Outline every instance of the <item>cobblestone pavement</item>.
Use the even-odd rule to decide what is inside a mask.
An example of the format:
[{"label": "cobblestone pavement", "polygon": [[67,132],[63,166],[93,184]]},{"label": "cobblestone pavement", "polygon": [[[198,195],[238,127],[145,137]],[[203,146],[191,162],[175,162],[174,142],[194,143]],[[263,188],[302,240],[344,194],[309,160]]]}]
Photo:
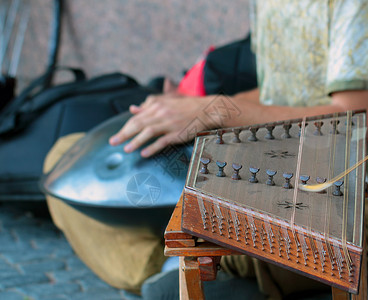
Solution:
[{"label": "cobblestone pavement", "polygon": [[1,203],[0,208],[0,300],[56,300],[67,299],[80,300],[105,299],[109,300],[122,299],[127,299],[127,295],[122,291],[111,287],[102,281],[89,270],[76,256],[61,232],[52,224],[44,204],[42,208],[45,212],[41,216],[14,203]]}]

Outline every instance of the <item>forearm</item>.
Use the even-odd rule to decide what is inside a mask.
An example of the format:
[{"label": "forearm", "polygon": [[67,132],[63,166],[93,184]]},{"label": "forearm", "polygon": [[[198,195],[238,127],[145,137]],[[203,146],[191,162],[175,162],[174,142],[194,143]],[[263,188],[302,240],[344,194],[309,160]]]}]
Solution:
[{"label": "forearm", "polygon": [[123,148],[127,152],[135,151],[153,138],[158,137],[154,143],[150,144],[141,151],[142,156],[147,157],[161,150],[169,144],[182,143],[193,138],[193,133],[204,130],[218,128],[240,126],[284,120],[303,117],[364,108],[368,110],[368,91],[342,92],[332,96],[333,100],[331,105],[310,107],[265,106],[259,103],[259,91],[257,89],[229,97],[216,95],[203,97],[186,97],[168,94],[148,97],[141,106],[131,106],[130,111],[134,115],[123,127],[120,131],[110,138],[111,145],[118,145],[128,140],[133,139]]},{"label": "forearm", "polygon": [[[240,113],[236,116],[227,119],[224,123],[225,127],[230,127],[272,122],[297,118],[301,118],[305,116],[309,116],[326,114],[345,111],[349,110],[364,109],[368,110],[368,91],[344,91],[332,95],[332,101],[330,105],[307,107],[272,106],[266,106],[259,103],[259,101],[249,99],[250,94],[242,93],[234,96],[232,100]],[[254,97],[257,94],[253,94]]]}]

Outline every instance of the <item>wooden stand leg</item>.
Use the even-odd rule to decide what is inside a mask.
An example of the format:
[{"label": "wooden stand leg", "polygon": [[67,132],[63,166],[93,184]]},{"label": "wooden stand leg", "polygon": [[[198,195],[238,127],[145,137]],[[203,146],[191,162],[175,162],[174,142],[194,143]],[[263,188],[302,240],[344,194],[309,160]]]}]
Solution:
[{"label": "wooden stand leg", "polygon": [[203,285],[200,276],[199,264],[196,257],[180,257],[179,279],[180,283],[180,292],[179,290],[180,296],[180,300],[204,300]]},{"label": "wooden stand leg", "polygon": [[332,287],[332,296],[333,300],[350,300],[350,297],[348,292],[346,292],[334,287]]}]

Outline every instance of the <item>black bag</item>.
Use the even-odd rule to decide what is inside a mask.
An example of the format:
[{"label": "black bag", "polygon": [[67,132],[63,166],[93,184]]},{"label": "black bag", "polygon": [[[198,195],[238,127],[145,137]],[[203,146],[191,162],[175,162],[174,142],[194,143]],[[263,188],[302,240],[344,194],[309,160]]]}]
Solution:
[{"label": "black bag", "polygon": [[59,137],[76,132],[85,132],[116,114],[127,110],[130,104],[139,104],[145,99],[147,95],[158,91],[145,87],[140,86],[135,80],[128,76],[118,73],[104,75],[87,80],[81,70],[70,69],[75,75],[75,81],[45,89],[33,94],[34,90],[41,87],[48,74],[37,79],[19,96],[10,103],[0,114],[0,200],[15,200],[19,201],[44,200],[45,196],[39,189],[38,184],[42,171],[43,162],[47,153]]},{"label": "black bag", "polygon": [[226,95],[233,95],[239,92],[250,90],[257,87],[256,62],[256,58],[251,49],[251,39],[249,34],[246,38],[220,47],[209,53],[207,57],[204,69],[204,84],[207,95],[222,93]]}]

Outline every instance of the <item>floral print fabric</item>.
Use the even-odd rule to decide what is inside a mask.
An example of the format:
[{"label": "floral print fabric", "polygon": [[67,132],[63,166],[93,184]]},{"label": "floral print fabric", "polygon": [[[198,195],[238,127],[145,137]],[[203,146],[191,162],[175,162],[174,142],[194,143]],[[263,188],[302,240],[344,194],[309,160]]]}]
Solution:
[{"label": "floral print fabric", "polygon": [[251,4],[251,17],[252,45],[257,55],[257,64],[258,80],[261,91],[261,102],[266,105],[310,106],[329,104],[331,100],[329,94],[336,91],[359,89],[368,89],[368,0],[254,0]]}]

